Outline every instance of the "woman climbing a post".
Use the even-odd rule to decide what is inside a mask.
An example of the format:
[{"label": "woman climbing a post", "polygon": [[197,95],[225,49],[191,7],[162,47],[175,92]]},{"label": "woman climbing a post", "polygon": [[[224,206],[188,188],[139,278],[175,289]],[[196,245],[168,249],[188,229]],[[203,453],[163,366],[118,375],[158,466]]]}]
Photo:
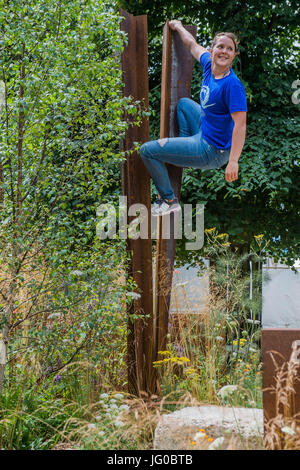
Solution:
[{"label": "woman climbing a post", "polygon": [[225,171],[225,178],[228,183],[238,179],[238,161],[243,148],[246,132],[246,118],[247,106],[245,88],[231,68],[232,63],[238,52],[238,42],[236,36],[230,32],[217,33],[209,50],[199,45],[191,35],[178,20],[173,20],[168,23],[171,29],[178,32],[183,42],[187,47],[195,59],[199,61],[203,70],[203,80],[200,95],[200,104],[188,98],[180,99],[177,106],[177,115],[179,131],[179,137],[162,139],[144,143],[140,150],[141,157],[156,186],[159,196],[152,207],[152,215],[158,216],[180,211],[180,206],[172,188],[165,163],[172,164],[176,166],[209,169],[219,168],[227,163]]}]

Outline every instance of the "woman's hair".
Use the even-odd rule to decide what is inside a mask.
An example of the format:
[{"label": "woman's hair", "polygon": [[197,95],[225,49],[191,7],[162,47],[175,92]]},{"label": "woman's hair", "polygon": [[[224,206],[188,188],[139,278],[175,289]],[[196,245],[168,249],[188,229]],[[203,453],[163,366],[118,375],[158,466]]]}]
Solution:
[{"label": "woman's hair", "polygon": [[239,41],[237,37],[234,33],[230,32],[218,32],[214,37],[211,45],[211,49],[214,47],[219,37],[223,36],[227,36],[229,38],[234,42],[235,48],[235,53],[238,55],[240,52],[238,47]]}]

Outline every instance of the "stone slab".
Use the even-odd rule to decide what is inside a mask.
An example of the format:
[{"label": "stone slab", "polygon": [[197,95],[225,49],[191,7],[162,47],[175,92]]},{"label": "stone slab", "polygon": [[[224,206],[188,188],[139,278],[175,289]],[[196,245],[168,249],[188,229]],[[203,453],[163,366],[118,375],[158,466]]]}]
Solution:
[{"label": "stone slab", "polygon": [[263,435],[263,410],[255,408],[247,408],[225,407],[213,405],[193,407],[187,407],[169,414],[162,415],[156,428],[154,436],[153,448],[156,450],[180,450],[187,449],[189,444],[192,440],[194,435],[200,429],[204,429],[207,435],[214,438],[220,437],[227,433],[237,436],[244,440],[250,439],[262,439]]}]

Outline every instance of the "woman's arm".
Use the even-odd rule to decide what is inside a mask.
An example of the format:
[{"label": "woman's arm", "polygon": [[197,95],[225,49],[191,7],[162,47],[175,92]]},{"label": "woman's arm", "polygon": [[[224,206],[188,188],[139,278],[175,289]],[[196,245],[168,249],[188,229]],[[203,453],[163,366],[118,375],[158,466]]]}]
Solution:
[{"label": "woman's arm", "polygon": [[228,163],[225,172],[225,178],[227,182],[232,182],[238,178],[238,161],[242,151],[244,145],[246,133],[246,112],[233,112],[231,115],[234,121],[234,125],[232,137],[232,144]]},{"label": "woman's arm", "polygon": [[194,38],[183,26],[181,22],[177,20],[173,20],[168,22],[168,24],[171,29],[178,32],[182,40],[185,45],[189,50],[195,59],[199,61],[202,54],[209,51],[203,47],[197,44],[196,40]]}]

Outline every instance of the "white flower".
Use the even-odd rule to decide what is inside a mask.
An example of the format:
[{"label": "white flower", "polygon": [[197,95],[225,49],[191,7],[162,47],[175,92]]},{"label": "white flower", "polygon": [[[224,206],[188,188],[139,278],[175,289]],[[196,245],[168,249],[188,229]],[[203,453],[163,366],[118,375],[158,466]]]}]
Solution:
[{"label": "white flower", "polygon": [[294,435],[296,434],[294,430],[290,427],[288,426],[284,426],[286,427],[282,427],[281,430],[283,432],[290,435]]},{"label": "white flower", "polygon": [[111,398],[110,401],[110,403],[115,404],[116,402],[117,401],[113,398]]},{"label": "white flower", "polygon": [[220,395],[222,399],[228,398],[227,397],[235,392],[238,388],[238,386],[236,385],[225,385],[227,386],[223,386],[218,392],[218,395]]},{"label": "white flower", "polygon": [[98,434],[99,438],[100,437],[105,435],[104,431],[99,431]]},{"label": "white flower", "polygon": [[140,298],[142,296],[139,293],[135,292],[128,292],[127,291],[126,296],[133,299],[134,300],[136,300]]},{"label": "white flower", "polygon": [[114,398],[118,400],[122,400],[124,397],[124,395],[120,393],[118,393],[114,395]]},{"label": "white flower", "polygon": [[220,448],[222,445],[224,441],[224,437],[221,437],[217,438],[209,445],[208,450],[216,450],[220,449]]},{"label": "white flower", "polygon": [[100,415],[96,416],[95,419],[96,421],[100,421],[102,418],[102,416]]},{"label": "white flower", "polygon": [[88,428],[89,430],[94,429],[96,428],[96,424],[92,423],[90,423],[89,425],[88,423]]},{"label": "white flower", "polygon": [[194,435],[193,440],[196,441],[200,439],[204,439],[206,434],[205,433],[200,431],[201,432],[198,432]]},{"label": "white flower", "polygon": [[102,393],[101,395],[100,393],[100,398],[103,399],[108,399],[109,397],[110,396],[106,393]]},{"label": "white flower", "polygon": [[125,404],[122,405],[118,408],[121,410],[127,411],[131,408],[127,405]]},{"label": "white flower", "polygon": [[112,404],[112,406],[111,404],[109,408],[112,410],[114,410],[118,409],[118,406],[116,404]]},{"label": "white flower", "polygon": [[115,426],[118,427],[123,427],[125,425],[124,422],[120,421],[121,420],[116,420],[114,423]]},{"label": "white flower", "polygon": [[224,338],[220,336],[216,336],[215,340],[218,342],[223,342],[224,340]]}]

